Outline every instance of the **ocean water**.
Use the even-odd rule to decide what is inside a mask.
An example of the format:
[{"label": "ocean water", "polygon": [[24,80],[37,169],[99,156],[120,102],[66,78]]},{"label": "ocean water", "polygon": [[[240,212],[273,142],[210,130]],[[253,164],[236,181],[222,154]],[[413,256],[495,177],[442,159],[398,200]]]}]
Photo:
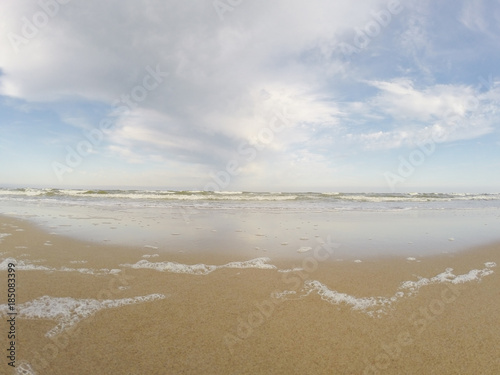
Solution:
[{"label": "ocean water", "polygon": [[[26,249],[34,258],[0,258],[0,270],[5,270],[12,261],[20,271],[69,272],[100,276],[118,274],[127,269],[146,269],[152,272],[166,272],[196,278],[231,269],[250,269],[283,273],[284,284],[269,296],[288,304],[297,304],[313,294],[334,309],[346,308],[374,319],[381,318],[395,308],[400,300],[416,295],[430,285],[476,283],[496,272],[496,263],[489,261],[480,267],[455,272],[452,268],[444,268],[426,277],[414,275],[394,287],[394,294],[355,295],[315,277],[311,270],[328,255],[331,260],[342,260],[358,263],[368,261],[370,257],[384,255],[403,257],[409,262],[419,262],[421,257],[444,252],[451,253],[476,245],[500,240],[500,194],[417,193],[407,194],[343,193],[216,192],[123,190],[67,190],[26,188],[22,189],[0,189],[0,214],[29,220],[52,234],[74,237],[96,242],[130,245],[142,248],[145,253],[132,263],[122,264],[118,258],[113,269],[96,269],[85,266],[86,261],[74,260],[65,266],[56,267],[37,258],[37,248]],[[42,295],[16,306],[19,319],[52,321],[53,325],[47,327],[45,337],[55,339],[84,320],[106,309],[115,309],[134,304],[154,304],[171,296],[152,289],[153,294],[111,299],[80,298],[65,296]],[[178,252],[230,252],[232,262],[183,264],[163,255]],[[34,374],[35,358],[29,357],[19,361],[16,374]],[[15,225],[4,224],[0,228],[0,242],[23,229]],[[0,317],[6,319],[10,306],[0,303]],[[297,288],[290,290],[289,281],[301,280]],[[38,246],[52,246],[52,241],[46,241]],[[278,262],[280,258],[293,259],[288,263]],[[297,275],[311,276],[305,281]]]},{"label": "ocean water", "polygon": [[112,190],[5,188],[0,190],[0,213],[30,220],[52,233],[72,236],[92,241],[140,246],[151,252],[166,251],[194,252],[199,251],[217,251],[265,256],[300,256],[324,241],[338,244],[337,257],[363,257],[382,254],[409,256],[421,256],[438,252],[453,252],[472,246],[500,240],[500,194],[430,193],[374,193],[310,192],[294,193],[272,192],[221,192],[150,190]]},{"label": "ocean water", "polygon": [[348,210],[366,210],[379,211],[410,209],[439,209],[500,208],[500,193],[488,194],[444,193],[373,193],[309,192],[290,193],[276,192],[225,192],[150,190],[96,190],[74,189],[39,189],[27,188],[5,189],[0,188],[0,202],[9,201],[43,203],[57,203],[61,205],[88,205],[118,207],[186,207],[222,209],[240,209],[244,208],[274,210],[318,210],[325,211]]}]

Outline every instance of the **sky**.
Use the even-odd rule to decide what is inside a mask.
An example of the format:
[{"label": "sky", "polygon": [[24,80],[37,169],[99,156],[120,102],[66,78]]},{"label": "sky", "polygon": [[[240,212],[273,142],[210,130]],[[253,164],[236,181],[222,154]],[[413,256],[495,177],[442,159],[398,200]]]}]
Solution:
[{"label": "sky", "polygon": [[413,191],[500,192],[500,0],[397,1],[266,0],[1,0],[0,13],[0,187],[85,187],[241,191],[345,191],[402,192]]}]

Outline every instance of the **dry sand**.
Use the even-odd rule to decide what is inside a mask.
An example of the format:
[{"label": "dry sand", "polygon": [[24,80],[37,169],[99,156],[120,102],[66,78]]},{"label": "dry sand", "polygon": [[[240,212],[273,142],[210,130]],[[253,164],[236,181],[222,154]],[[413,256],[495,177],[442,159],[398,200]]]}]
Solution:
[{"label": "dry sand", "polygon": [[[301,272],[282,273],[275,269],[252,269],[222,268],[205,275],[178,274],[147,269],[132,269],[119,265],[136,263],[145,254],[153,254],[155,249],[116,247],[78,241],[46,233],[25,222],[0,217],[0,233],[11,233],[0,240],[0,259],[8,258],[56,270],[17,270],[17,306],[44,296],[99,300],[116,300],[154,294],[165,295],[163,299],[100,310],[52,338],[45,335],[58,324],[55,320],[18,318],[16,324],[16,364],[26,370],[28,361],[34,374],[382,374],[500,374],[500,269],[491,268],[494,272],[481,279],[460,284],[438,283],[421,288],[416,295],[398,299],[378,318],[344,304],[331,304],[312,293],[299,299],[279,300],[271,297],[274,291],[294,290],[300,292],[306,280],[317,280],[334,290],[357,297],[393,296],[403,281],[435,276],[452,267],[455,275],[468,274],[471,269],[485,269],[485,262],[500,262],[500,245],[494,244],[460,253],[409,260],[402,258],[381,258],[361,262],[324,260],[312,251],[304,253],[305,263],[283,260],[267,262],[281,268],[304,267]],[[174,261],[185,264],[201,263],[218,265],[237,260],[226,255],[161,254],[157,257],[146,259],[152,262]],[[4,313],[0,326],[2,352],[8,348],[8,324]],[[61,267],[99,269],[100,275],[58,271]],[[7,364],[8,360],[2,354],[0,374],[16,374]],[[3,269],[2,274],[1,304],[5,304],[7,272]],[[121,269],[118,274],[110,274],[106,269]]]}]

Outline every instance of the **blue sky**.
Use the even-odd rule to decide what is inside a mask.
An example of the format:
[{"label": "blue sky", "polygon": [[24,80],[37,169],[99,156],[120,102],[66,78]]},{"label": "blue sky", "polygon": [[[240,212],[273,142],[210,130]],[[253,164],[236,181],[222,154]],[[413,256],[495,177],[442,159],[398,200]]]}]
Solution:
[{"label": "blue sky", "polygon": [[92,187],[138,187],[197,190],[298,191],[424,191],[500,192],[500,70],[500,2],[481,0],[459,1],[360,1],[236,0],[195,1],[135,0],[89,1],[77,0],[5,0],[0,5],[0,186]]}]

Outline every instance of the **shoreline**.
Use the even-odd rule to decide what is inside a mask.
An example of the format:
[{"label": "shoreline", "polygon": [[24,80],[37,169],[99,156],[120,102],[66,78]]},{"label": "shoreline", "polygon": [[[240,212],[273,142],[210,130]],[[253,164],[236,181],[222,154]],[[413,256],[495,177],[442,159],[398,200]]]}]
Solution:
[{"label": "shoreline", "polygon": [[46,232],[81,241],[131,248],[148,248],[152,251],[171,254],[181,253],[203,258],[224,255],[227,260],[236,257],[269,257],[282,260],[300,260],[308,248],[313,249],[325,242],[336,244],[335,259],[377,259],[389,256],[421,257],[443,253],[455,253],[486,244],[500,242],[500,237],[494,229],[500,222],[497,210],[446,211],[356,212],[340,212],[330,213],[312,212],[294,213],[286,212],[270,215],[252,211],[237,211],[227,212],[208,209],[197,213],[187,220],[175,210],[130,212],[126,210],[112,213],[81,207],[76,211],[49,212],[45,206],[32,215],[10,213],[8,217],[23,220]]},{"label": "shoreline", "polygon": [[[79,302],[90,314],[51,338],[46,335],[62,322],[56,315],[46,319],[18,318],[19,339],[16,357],[19,361],[28,361],[36,374],[97,373],[242,373],[332,373],[428,373],[432,370],[442,373],[499,373],[500,366],[495,349],[500,329],[495,317],[499,306],[498,294],[500,278],[492,262],[500,264],[500,243],[492,244],[454,253],[434,255],[409,260],[404,257],[379,257],[360,262],[331,260],[326,249],[305,252],[301,261],[274,258],[257,264],[245,264],[252,258],[223,254],[159,253],[158,257],[142,257],[155,253],[154,249],[90,243],[47,233],[26,221],[0,216],[0,233],[11,234],[0,239],[0,259],[13,258],[19,263],[47,269],[17,271],[18,305],[33,304],[44,296],[49,296],[53,305],[71,312],[71,303]],[[201,269],[204,273],[179,273],[121,266],[142,261],[153,263],[177,262],[186,265],[201,264],[218,267]],[[417,288],[414,295],[400,286],[405,282],[419,282],[418,276],[431,280],[448,268],[453,268],[451,282],[435,281]],[[356,303],[377,302],[396,296],[399,291],[405,295],[381,307],[381,316],[369,316],[370,309],[355,309]],[[308,281],[318,281],[341,303],[331,303],[309,287]],[[452,283],[465,275],[474,276],[478,277],[459,283]],[[114,301],[115,307],[101,307],[102,301]],[[1,331],[7,332],[6,319],[2,318]],[[275,298],[277,293],[286,292],[283,299]]]}]

